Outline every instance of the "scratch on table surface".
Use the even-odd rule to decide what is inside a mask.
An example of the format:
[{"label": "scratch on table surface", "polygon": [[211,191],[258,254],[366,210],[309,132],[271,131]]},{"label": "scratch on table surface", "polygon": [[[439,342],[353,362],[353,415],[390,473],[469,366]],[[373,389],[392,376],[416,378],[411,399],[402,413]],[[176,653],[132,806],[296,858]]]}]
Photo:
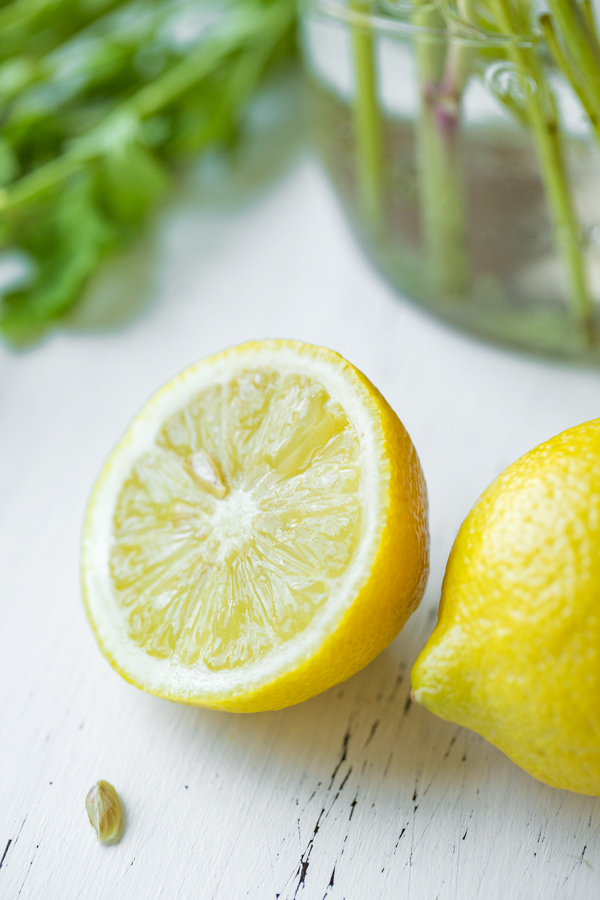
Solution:
[{"label": "scratch on table surface", "polygon": [[316,794],[317,790],[321,787],[322,782],[320,781],[319,780],[316,787],[312,792],[309,798],[308,802],[310,803]]},{"label": "scratch on table surface", "polygon": [[28,815],[27,813],[24,818],[19,829],[19,831],[16,838],[15,837],[14,845],[16,846],[17,843],[23,830],[26,820],[27,822]]},{"label": "scratch on table surface", "polygon": [[346,761],[347,757],[348,747],[352,733],[351,728],[352,723],[350,722],[343,737],[341,752],[337,763],[333,771],[329,785],[327,790],[331,790],[333,783],[342,764]]},{"label": "scratch on table surface", "polygon": [[294,898],[296,897],[300,888],[304,886],[312,852],[314,846],[314,842],[319,831],[322,818],[325,813],[325,808],[323,807],[320,812],[314,827],[313,832],[306,847],[301,856],[299,864],[295,874],[298,878],[298,882],[294,894]]},{"label": "scratch on table surface", "polygon": [[0,870],[4,863],[7,856],[9,850],[11,846],[14,848],[18,841],[24,826],[27,819],[27,814],[23,820],[20,827],[14,842],[12,838],[8,839],[8,841],[3,853],[2,857],[0,861]]},{"label": "scratch on table surface", "polygon": [[5,859],[12,842],[12,839],[8,839],[8,841],[5,849],[1,859],[0,860],[0,870],[2,867]]},{"label": "scratch on table surface", "polygon": [[373,723],[370,730],[369,734],[363,746],[363,750],[367,748],[373,739],[375,735],[380,724],[380,719],[376,719]]},{"label": "scratch on table surface", "polygon": [[17,896],[20,896],[24,886],[28,878],[30,873],[38,851],[40,844],[38,843],[35,848],[32,858],[30,861],[29,866],[26,873],[20,888]]},{"label": "scratch on table surface", "polygon": [[406,826],[402,828],[394,847],[394,853],[397,849],[399,844],[401,839],[402,839],[406,832]]},{"label": "scratch on table surface", "polygon": [[444,761],[449,758],[452,750],[463,729],[459,726],[451,738],[446,750],[443,756],[425,788],[423,791],[423,798],[429,791],[444,765]]},{"label": "scratch on table surface", "polygon": [[454,745],[455,744],[458,737],[459,732],[457,731],[452,737],[446,750],[444,754],[444,759],[448,758]]},{"label": "scratch on table surface", "polygon": [[345,776],[338,789],[334,798],[334,803],[339,796],[352,772],[353,768],[354,767],[350,766]]},{"label": "scratch on table surface", "polygon": [[398,694],[400,688],[404,680],[405,676],[403,669],[405,665],[401,664],[401,669],[400,673],[396,677],[394,685],[388,696],[387,701],[388,703],[392,703],[396,698]]},{"label": "scratch on table surface", "polygon": [[[468,827],[467,825],[461,839],[456,841],[455,847],[456,849],[456,869],[454,887],[454,892],[455,900],[460,900],[461,895],[460,890],[460,878],[462,873],[461,862],[461,854],[462,844],[465,839],[468,832]],[[464,799],[462,791],[458,801],[458,825],[459,829],[458,836],[462,830],[464,819]],[[452,740],[448,750],[451,750],[453,744]],[[457,735],[454,735],[455,741]]]},{"label": "scratch on table surface", "polygon": [[566,877],[563,883],[563,888],[570,878],[577,869],[584,865],[591,870],[592,867],[588,860],[584,859],[587,848],[587,845],[584,845],[583,849],[580,855],[573,857],[576,861],[573,866],[571,870]]},{"label": "scratch on table surface", "polygon": [[391,752],[388,757],[386,765],[383,773],[383,777],[386,777],[388,773],[390,765],[393,759],[393,752]]},{"label": "scratch on table surface", "polygon": [[326,898],[330,890],[334,885],[335,877],[335,871],[336,867],[334,864],[333,868],[328,885],[327,886],[325,893],[323,896],[323,900],[326,900]]},{"label": "scratch on table surface", "polygon": [[265,836],[265,843],[266,843],[269,860],[269,863],[273,886],[275,886],[275,873],[272,856],[269,838],[268,834],[265,827],[264,821],[261,822]]},{"label": "scratch on table surface", "polygon": [[[444,802],[450,789],[450,784],[447,784],[440,795],[437,803],[436,803],[420,833],[419,840],[422,840],[424,836],[431,826],[431,825],[435,823],[438,810]],[[414,813],[418,809],[418,805],[414,807]]]},{"label": "scratch on table surface", "polygon": [[118,879],[117,884],[120,884],[131,869],[135,861],[135,857],[134,857],[130,864],[127,867],[124,871],[120,878]]},{"label": "scratch on table surface", "polygon": [[406,900],[410,900],[411,888],[412,865],[413,859],[414,846],[415,824],[415,817],[413,814],[412,821],[411,836],[410,847],[410,851],[408,861],[408,876],[407,895]]}]

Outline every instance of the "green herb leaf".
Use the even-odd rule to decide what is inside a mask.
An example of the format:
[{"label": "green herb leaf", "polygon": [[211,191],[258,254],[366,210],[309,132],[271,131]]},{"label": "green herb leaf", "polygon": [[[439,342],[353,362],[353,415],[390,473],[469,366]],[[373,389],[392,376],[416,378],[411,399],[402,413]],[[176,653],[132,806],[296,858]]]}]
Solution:
[{"label": "green herb leaf", "polygon": [[0,7],[0,48],[12,41],[13,56],[0,65],[0,101],[3,105],[3,126],[0,141],[0,247],[12,248],[32,261],[31,281],[0,298],[0,332],[15,345],[34,340],[76,304],[89,278],[107,257],[138,235],[169,184],[169,170],[180,158],[233,141],[245,107],[272,66],[294,54],[295,0],[143,0],[17,0]]}]

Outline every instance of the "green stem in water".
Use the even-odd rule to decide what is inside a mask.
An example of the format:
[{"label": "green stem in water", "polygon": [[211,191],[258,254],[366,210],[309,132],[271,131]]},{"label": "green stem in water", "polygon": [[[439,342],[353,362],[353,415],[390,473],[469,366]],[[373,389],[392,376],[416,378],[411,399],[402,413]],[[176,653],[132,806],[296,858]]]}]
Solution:
[{"label": "green stem in water", "polygon": [[597,137],[600,142],[600,45],[597,35],[592,7],[588,0],[581,5],[573,0],[552,0],[549,4],[553,15],[545,14],[540,17],[540,22],[548,48],[555,62],[572,86],[589,118]]},{"label": "green stem in water", "polygon": [[[355,79],[355,92],[353,108],[354,130],[356,145],[358,191],[361,213],[372,236],[376,236],[383,231],[385,224],[383,197],[383,148],[381,115],[378,99],[374,39],[370,28],[357,25],[352,27],[352,39]],[[370,0],[351,0],[350,8],[356,12],[369,13],[371,6]]]},{"label": "green stem in water", "polygon": [[597,31],[594,10],[592,0],[582,0],[581,7],[587,26],[592,35],[593,35],[597,38]]},{"label": "green stem in water", "polygon": [[597,138],[600,142],[600,96],[593,91],[589,91],[589,85],[581,78],[580,71],[567,57],[558,39],[552,18],[548,13],[540,16],[539,22],[545,37],[547,45],[556,65],[565,75],[579,99],[588,116]]},{"label": "green stem in water", "polygon": [[591,10],[587,14],[582,6],[574,0],[549,0],[549,7],[557,24],[560,35],[569,56],[574,62],[588,94],[595,106],[596,110],[600,109],[600,44],[596,35]]},{"label": "green stem in water", "polygon": [[580,238],[580,227],[573,203],[566,174],[561,136],[556,125],[545,120],[538,108],[532,111],[532,121],[537,139],[538,148],[549,204],[553,215],[556,239],[566,267],[573,306],[583,331],[590,343],[594,341],[593,310],[593,302],[588,283],[585,261]]},{"label": "green stem in water", "polygon": [[[574,313],[587,342],[592,343],[596,340],[593,322],[593,302],[588,283],[585,258],[581,243],[581,231],[571,193],[564,157],[564,150],[554,98],[546,81],[542,66],[535,49],[523,45],[516,40],[507,44],[507,55],[519,74],[525,105],[525,112],[535,141],[549,208],[553,220],[556,245],[565,267],[570,298]],[[516,35],[520,33],[513,25],[509,7],[505,0],[494,0],[493,5],[498,23],[504,33]]]},{"label": "green stem in water", "polygon": [[[425,32],[415,38],[418,78],[420,89],[420,112],[417,130],[417,159],[421,220],[427,263],[430,268],[432,288],[444,297],[463,297],[470,287],[470,270],[468,256],[468,238],[463,181],[460,160],[460,100],[467,74],[466,59],[460,55],[460,47],[452,48],[447,52],[447,44],[441,36]],[[444,25],[439,12],[430,6],[414,14],[414,24],[424,29],[443,29]]]}]

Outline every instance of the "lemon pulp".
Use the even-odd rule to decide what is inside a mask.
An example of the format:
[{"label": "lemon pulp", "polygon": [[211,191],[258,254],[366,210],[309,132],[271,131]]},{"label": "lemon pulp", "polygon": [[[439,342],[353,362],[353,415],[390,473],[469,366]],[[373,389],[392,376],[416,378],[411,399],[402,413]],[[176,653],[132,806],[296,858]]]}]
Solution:
[{"label": "lemon pulp", "polygon": [[249,368],[225,383],[208,386],[167,418],[151,446],[135,461],[119,492],[113,518],[110,569],[116,600],[126,621],[129,639],[150,655],[193,667],[199,661],[212,670],[231,670],[263,658],[303,631],[326,602],[353,561],[363,529],[358,437],[341,404],[332,400],[320,382],[306,375]]}]

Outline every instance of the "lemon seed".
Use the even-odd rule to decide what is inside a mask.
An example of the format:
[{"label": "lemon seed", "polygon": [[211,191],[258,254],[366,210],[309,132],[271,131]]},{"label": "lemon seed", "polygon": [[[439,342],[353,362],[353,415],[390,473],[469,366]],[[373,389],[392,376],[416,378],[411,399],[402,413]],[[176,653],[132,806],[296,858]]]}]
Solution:
[{"label": "lemon seed", "polygon": [[85,803],[90,823],[93,827],[99,840],[103,843],[117,843],[121,836],[122,807],[117,792],[111,784],[104,780],[99,780],[88,792]]}]

